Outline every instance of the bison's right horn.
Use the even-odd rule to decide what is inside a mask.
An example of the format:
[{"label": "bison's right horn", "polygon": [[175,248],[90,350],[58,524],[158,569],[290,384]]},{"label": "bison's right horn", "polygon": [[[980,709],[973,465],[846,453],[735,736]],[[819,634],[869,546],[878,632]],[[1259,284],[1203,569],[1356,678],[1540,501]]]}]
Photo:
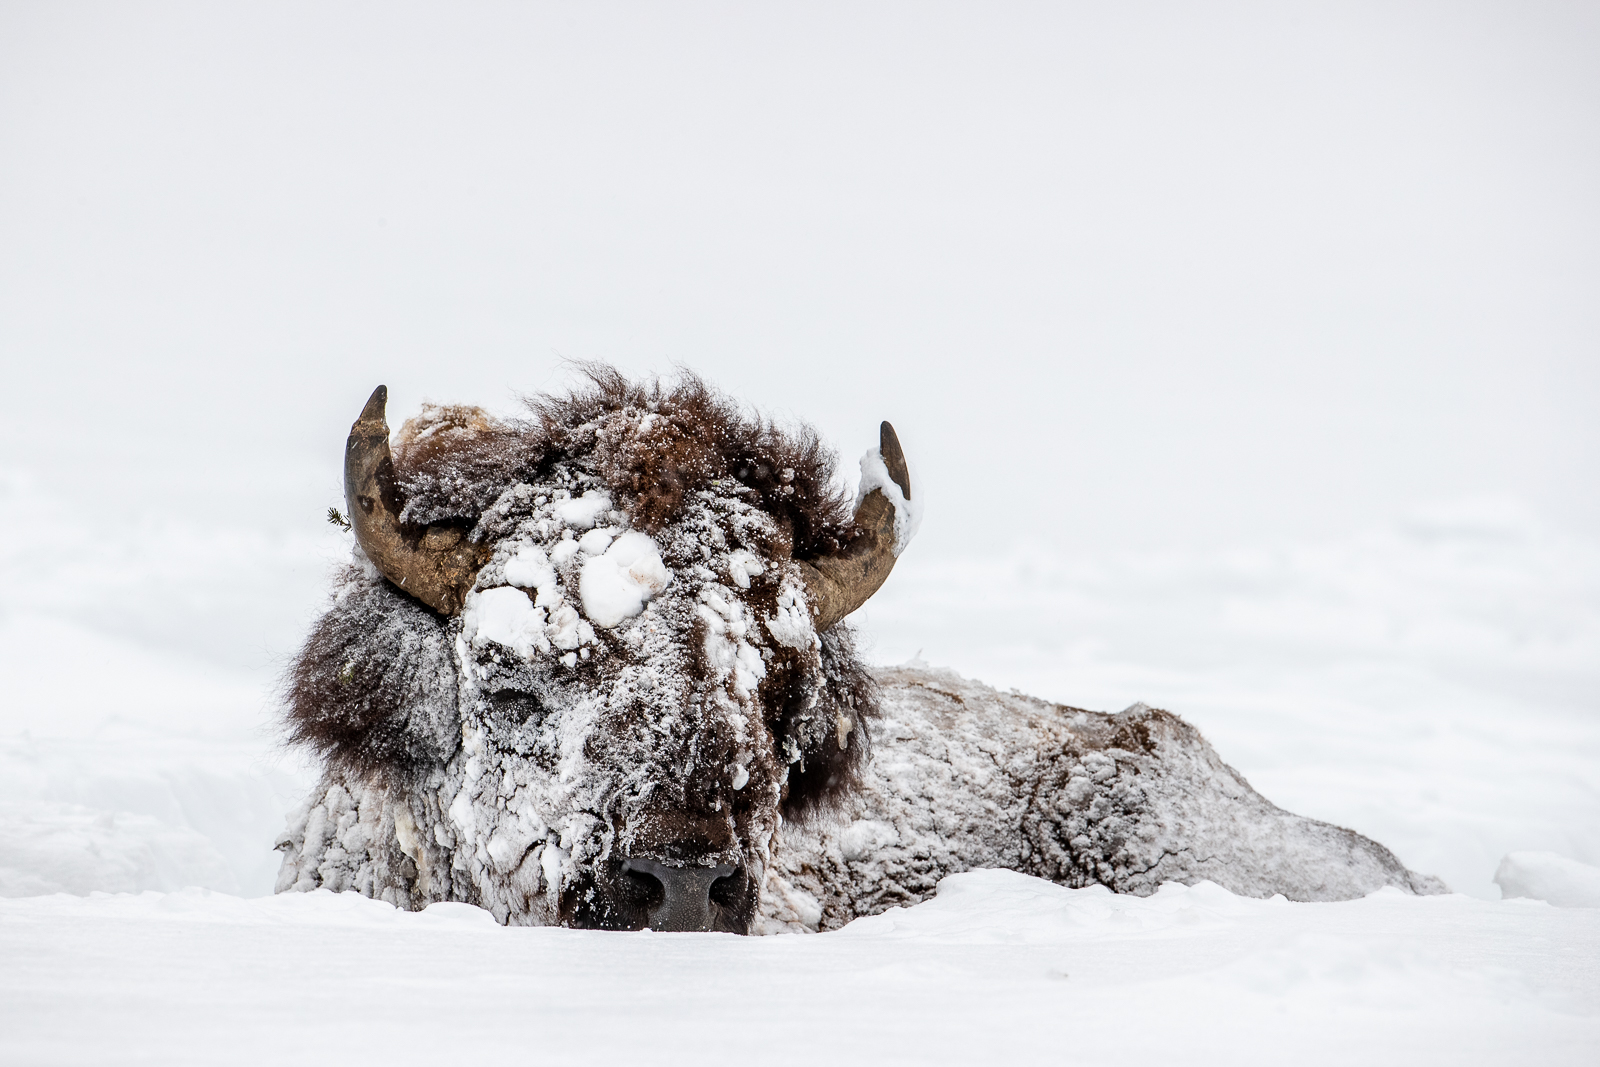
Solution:
[{"label": "bison's right horn", "polygon": [[387,579],[435,610],[447,615],[458,613],[485,557],[481,548],[466,541],[462,530],[446,527],[403,527],[399,518],[403,503],[396,483],[385,414],[387,386],[377,386],[347,438],[344,480],[349,518],[360,547]]},{"label": "bison's right horn", "polygon": [[[875,488],[863,498],[854,515],[855,539],[839,554],[799,562],[811,606],[814,630],[821,634],[865,603],[883,584],[894,566],[896,541],[896,507],[881,489]],[[889,475],[907,502],[911,500],[909,472],[903,452],[892,425],[885,420],[880,427],[880,454]]]}]

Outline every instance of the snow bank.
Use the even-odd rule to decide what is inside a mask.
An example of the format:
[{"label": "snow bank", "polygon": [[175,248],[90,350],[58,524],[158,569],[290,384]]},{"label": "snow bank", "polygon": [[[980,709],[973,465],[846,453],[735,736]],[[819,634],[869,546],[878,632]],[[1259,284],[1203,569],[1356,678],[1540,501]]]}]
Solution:
[{"label": "snow bank", "polygon": [[[0,900],[0,1056],[7,1063],[124,1062],[277,1064],[287,1049],[309,1049],[319,1060],[586,1063],[646,1057],[658,1064],[704,1064],[708,1048],[758,1050],[763,1064],[1184,1062],[1200,1065],[1523,1062],[1588,1065],[1600,1040],[1600,913],[1453,897],[1417,898],[1390,891],[1338,905],[1247,900],[1208,884],[1166,887],[1147,899],[1065,888],[1003,870],[948,877],[931,902],[858,921],[831,935],[760,938],[498,927],[484,911],[458,903],[409,914],[368,898],[322,891],[249,901],[208,892]],[[823,1023],[796,1029],[796,1016]]]},{"label": "snow bank", "polygon": [[0,622],[0,674],[6,685],[0,700],[0,896],[58,892],[173,890],[192,885],[249,894],[270,893],[280,857],[271,847],[289,809],[314,779],[298,756],[277,750],[264,683],[253,677],[121,641],[60,620],[18,615]]},{"label": "snow bank", "polygon": [[1558,907],[1600,908],[1600,868],[1584,864],[1552,852],[1525,851],[1509,853],[1501,862],[1494,878],[1505,898],[1528,898],[1545,901]]},{"label": "snow bank", "polygon": [[211,841],[187,826],[175,826],[149,816],[58,803],[37,802],[25,804],[0,804],[0,897],[17,897],[63,893],[86,895],[94,891],[127,892],[176,889],[192,884],[236,892],[240,881]]}]

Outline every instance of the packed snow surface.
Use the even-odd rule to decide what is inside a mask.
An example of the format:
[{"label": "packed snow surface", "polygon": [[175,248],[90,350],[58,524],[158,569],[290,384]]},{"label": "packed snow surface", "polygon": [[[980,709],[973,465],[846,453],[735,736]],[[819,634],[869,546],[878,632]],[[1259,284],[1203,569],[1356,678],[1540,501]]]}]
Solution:
[{"label": "packed snow surface", "polygon": [[1145,899],[1095,889],[1071,890],[1007,871],[980,871],[946,878],[936,899],[815,936],[748,938],[716,934],[625,934],[498,926],[487,913],[465,904],[438,904],[413,914],[367,898],[324,891],[248,900],[208,892],[0,900],[0,1062],[24,1063],[280,1064],[286,1055],[318,1062],[479,1062],[704,1064],[709,1056],[756,1055],[762,1063],[1182,1063],[1197,1064],[1501,1063],[1590,1064],[1600,1041],[1600,911],[1456,897],[1414,898],[1390,889],[1340,905],[1240,899],[1209,883],[1168,887]]}]

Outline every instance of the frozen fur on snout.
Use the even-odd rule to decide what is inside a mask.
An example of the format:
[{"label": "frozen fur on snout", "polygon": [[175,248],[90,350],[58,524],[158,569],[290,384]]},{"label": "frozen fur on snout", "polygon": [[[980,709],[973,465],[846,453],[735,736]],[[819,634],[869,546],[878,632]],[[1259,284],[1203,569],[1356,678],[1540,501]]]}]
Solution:
[{"label": "frozen fur on snout", "polygon": [[734,866],[744,882],[725,891],[724,929],[745,929],[778,827],[836,807],[861,781],[876,693],[844,626],[819,636],[812,630],[794,554],[836,548],[849,538],[846,503],[834,483],[831,459],[808,429],[785,431],[747,415],[691,377],[672,385],[636,385],[597,369],[590,387],[569,397],[536,401],[532,419],[504,424],[470,408],[431,408],[396,435],[396,469],[408,521],[456,524],[490,552],[459,617],[442,618],[399,591],[356,551],[286,680],[289,736],[323,755],[328,776],[285,834],[280,889],[351,888],[413,907],[446,898],[480,903],[506,922],[639,925],[618,862],[629,856]]}]

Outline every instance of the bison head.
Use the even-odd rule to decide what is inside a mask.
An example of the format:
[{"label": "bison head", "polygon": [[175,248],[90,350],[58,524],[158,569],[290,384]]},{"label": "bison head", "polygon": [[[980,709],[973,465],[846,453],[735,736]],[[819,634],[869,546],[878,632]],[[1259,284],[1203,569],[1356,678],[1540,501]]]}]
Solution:
[{"label": "bison head", "polygon": [[853,511],[834,489],[830,457],[810,431],[786,432],[749,417],[692,378],[671,387],[635,385],[602,370],[586,393],[534,402],[534,420],[503,424],[472,408],[433,408],[403,427],[392,454],[381,385],[352,428],[346,449],[345,492],[359,551],[294,665],[289,686],[291,735],[318,748],[336,773],[379,788],[392,812],[395,839],[415,864],[414,899],[464,899],[487,906],[503,921],[603,928],[747,930],[779,825],[831,805],[853,786],[867,753],[874,692],[840,620],[877,590],[912,532],[909,474],[893,429],[884,422]]}]

